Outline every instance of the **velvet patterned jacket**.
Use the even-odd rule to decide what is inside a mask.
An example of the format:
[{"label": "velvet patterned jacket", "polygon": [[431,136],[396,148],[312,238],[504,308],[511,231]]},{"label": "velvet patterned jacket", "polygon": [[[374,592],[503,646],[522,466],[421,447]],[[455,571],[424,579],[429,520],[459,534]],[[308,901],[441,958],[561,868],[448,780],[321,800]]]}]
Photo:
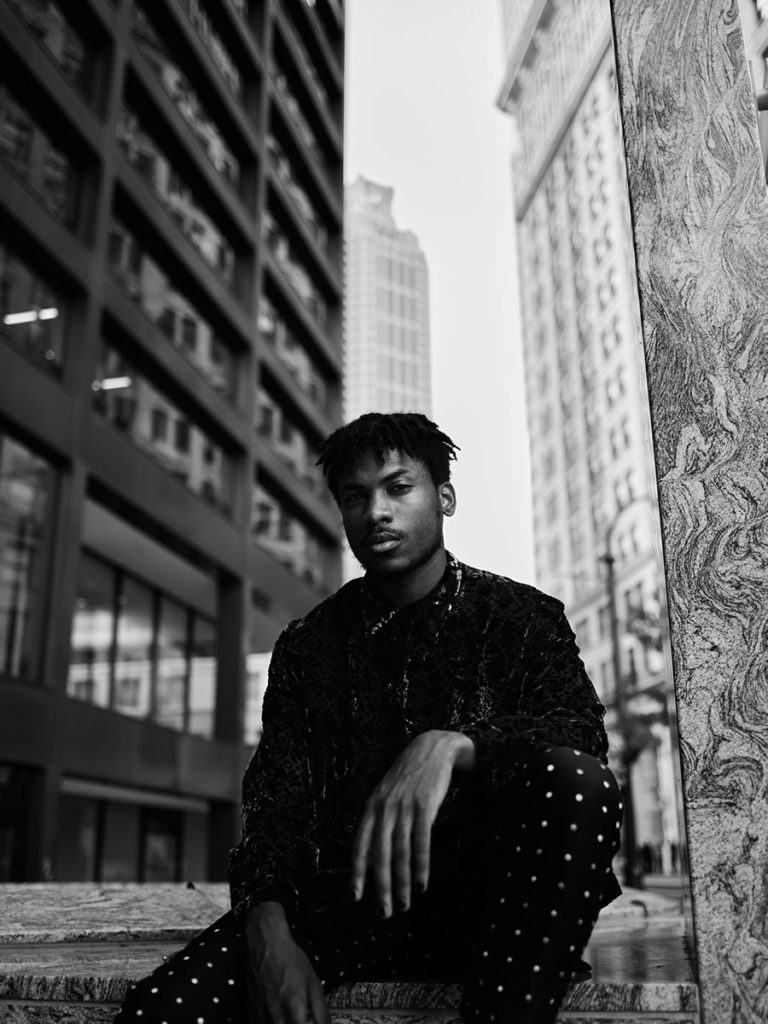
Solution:
[{"label": "velvet patterned jacket", "polygon": [[[554,745],[570,746],[606,761],[605,712],[587,675],[561,603],[534,588],[463,564],[449,554],[445,574],[436,588],[417,602],[398,609],[382,603],[362,579],[354,580],[282,632],[273,651],[263,709],[263,735],[243,780],[242,840],[228,857],[232,905],[237,918],[252,904],[272,899],[284,904],[290,921],[300,895],[315,887],[346,899],[353,838],[368,797],[396,758],[415,736],[430,729],[458,730],[474,740],[477,761],[471,784],[492,789],[503,785],[531,751]],[[453,785],[437,817],[444,820],[459,812]]]}]

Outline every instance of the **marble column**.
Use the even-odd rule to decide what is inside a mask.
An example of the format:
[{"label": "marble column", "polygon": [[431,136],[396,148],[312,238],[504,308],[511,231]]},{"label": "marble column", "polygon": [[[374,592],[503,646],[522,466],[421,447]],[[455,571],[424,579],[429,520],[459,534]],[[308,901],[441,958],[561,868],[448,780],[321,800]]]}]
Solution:
[{"label": "marble column", "polygon": [[635,245],[665,555],[693,896],[693,912],[705,1024],[768,1022],[768,560],[768,201],[758,145],[756,119],[736,0],[611,0]]}]

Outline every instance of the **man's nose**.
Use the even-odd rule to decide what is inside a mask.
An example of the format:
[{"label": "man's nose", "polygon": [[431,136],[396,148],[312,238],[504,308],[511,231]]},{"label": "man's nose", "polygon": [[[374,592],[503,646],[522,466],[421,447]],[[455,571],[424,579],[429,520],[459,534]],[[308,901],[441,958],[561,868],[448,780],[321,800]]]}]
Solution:
[{"label": "man's nose", "polygon": [[371,523],[386,522],[391,520],[391,507],[386,495],[381,493],[375,493],[371,495],[366,508],[366,519]]}]

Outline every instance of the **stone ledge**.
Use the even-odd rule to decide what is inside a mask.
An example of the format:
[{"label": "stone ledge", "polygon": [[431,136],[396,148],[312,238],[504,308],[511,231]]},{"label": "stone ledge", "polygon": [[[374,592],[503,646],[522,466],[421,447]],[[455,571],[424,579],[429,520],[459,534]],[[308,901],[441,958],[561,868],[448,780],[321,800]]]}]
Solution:
[{"label": "stone ledge", "polygon": [[[130,983],[143,977],[228,908],[226,886],[210,885],[188,888],[182,885],[49,885],[0,886],[0,1022],[12,1024],[102,1024],[111,1021]],[[585,955],[593,966],[595,979],[572,986],[558,1020],[572,1024],[593,1024],[605,1020],[653,1024],[698,1024],[698,998],[682,917],[665,914],[668,904],[657,904],[654,911],[627,900],[600,920]],[[461,985],[430,982],[370,982],[340,986],[329,996],[335,1024],[447,1024],[458,1019]]]}]

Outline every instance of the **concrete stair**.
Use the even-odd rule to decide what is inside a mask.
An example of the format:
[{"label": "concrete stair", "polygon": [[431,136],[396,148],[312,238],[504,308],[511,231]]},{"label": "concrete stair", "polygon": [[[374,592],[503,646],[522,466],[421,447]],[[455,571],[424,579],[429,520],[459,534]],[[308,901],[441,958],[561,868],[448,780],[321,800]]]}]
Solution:
[{"label": "concrete stair", "polygon": [[[0,1022],[19,1024],[105,1024],[112,1021],[130,983],[150,973],[163,957],[176,951],[227,908],[226,886],[52,884],[48,885],[0,885]],[[585,956],[593,966],[593,980],[573,985],[557,1019],[565,1024],[597,1024],[601,1021],[623,1021],[635,1024],[699,1024],[698,990],[683,918],[669,901],[651,908],[623,896],[601,916]],[[460,985],[425,981],[401,983],[371,981],[342,986],[330,996],[334,1024],[444,1024],[459,1020]]]}]

